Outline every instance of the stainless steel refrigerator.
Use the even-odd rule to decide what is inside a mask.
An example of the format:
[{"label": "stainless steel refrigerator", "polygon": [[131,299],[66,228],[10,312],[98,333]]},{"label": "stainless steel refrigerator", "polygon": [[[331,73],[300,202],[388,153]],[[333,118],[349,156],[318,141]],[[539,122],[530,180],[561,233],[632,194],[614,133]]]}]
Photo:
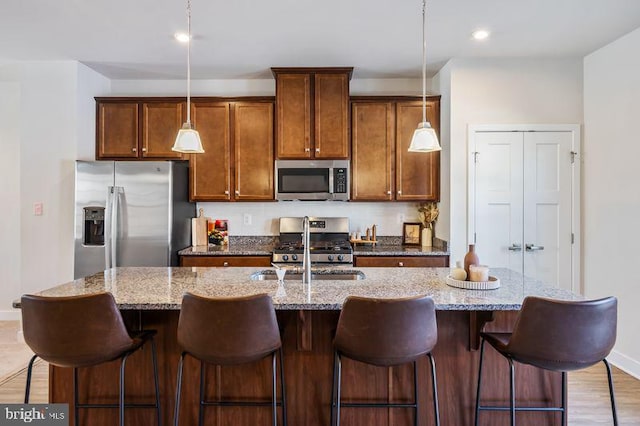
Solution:
[{"label": "stainless steel refrigerator", "polygon": [[188,163],[183,161],[144,162],[140,161],[107,161],[93,162],[77,161],[76,165],[75,184],[75,254],[74,277],[79,278],[117,266],[178,266],[177,251],[191,244],[190,219],[196,215],[196,204],[188,201]]}]

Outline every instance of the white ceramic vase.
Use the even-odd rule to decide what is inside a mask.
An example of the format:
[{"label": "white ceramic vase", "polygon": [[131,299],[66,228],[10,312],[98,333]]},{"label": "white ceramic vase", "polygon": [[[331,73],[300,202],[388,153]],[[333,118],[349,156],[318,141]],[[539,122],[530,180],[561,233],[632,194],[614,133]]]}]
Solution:
[{"label": "white ceramic vase", "polygon": [[421,234],[421,246],[424,247],[432,247],[433,234],[431,228],[426,227],[422,229]]}]

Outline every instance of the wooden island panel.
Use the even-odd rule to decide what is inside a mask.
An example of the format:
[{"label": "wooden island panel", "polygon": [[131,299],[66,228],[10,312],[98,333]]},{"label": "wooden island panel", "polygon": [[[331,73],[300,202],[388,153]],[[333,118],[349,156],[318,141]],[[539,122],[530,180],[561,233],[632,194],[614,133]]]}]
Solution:
[{"label": "wooden island panel", "polygon": [[[277,312],[283,339],[288,416],[288,425],[329,425],[332,375],[332,342],[340,311],[330,310],[296,311],[281,310]],[[479,351],[469,351],[470,311],[437,311],[439,339],[433,353],[436,361],[441,424],[455,426],[473,424]],[[388,369],[369,366],[345,359],[343,365],[343,401],[409,401],[412,397],[412,367],[408,365]],[[139,327],[139,320],[144,328],[158,330],[157,339],[163,424],[172,424],[177,367],[180,351],[176,338],[179,311],[163,310],[122,311],[131,329]],[[254,364],[230,367],[207,367],[207,399],[222,395],[253,401],[270,399],[270,358]],[[521,405],[526,398],[529,404],[560,403],[561,375],[517,364],[517,387],[516,395]],[[79,386],[82,402],[117,402],[118,362],[113,362],[96,367],[81,369]],[[131,356],[127,364],[126,383],[127,401],[153,401],[152,366],[147,348]],[[341,425],[397,426],[414,424],[411,409],[343,408]],[[270,425],[270,407],[211,407],[205,409],[205,425]],[[483,401],[501,403],[508,402],[508,363],[488,346],[485,355],[485,373],[483,387]],[[180,425],[197,425],[199,362],[189,358],[185,364]],[[419,360],[419,392],[420,406],[419,425],[433,425],[433,413],[428,359]],[[50,402],[69,402],[72,415],[72,370],[50,367]],[[81,422],[97,426],[117,424],[117,409],[81,410]],[[560,415],[551,413],[517,413],[518,425],[560,425]],[[486,329],[493,331],[510,331],[516,316],[517,311],[496,311],[492,322],[486,323]],[[155,424],[154,409],[127,409],[127,425]],[[509,424],[507,412],[485,412],[481,414],[481,425],[501,426]],[[299,339],[303,338],[298,322],[303,318],[312,323],[310,341],[299,350]]]}]

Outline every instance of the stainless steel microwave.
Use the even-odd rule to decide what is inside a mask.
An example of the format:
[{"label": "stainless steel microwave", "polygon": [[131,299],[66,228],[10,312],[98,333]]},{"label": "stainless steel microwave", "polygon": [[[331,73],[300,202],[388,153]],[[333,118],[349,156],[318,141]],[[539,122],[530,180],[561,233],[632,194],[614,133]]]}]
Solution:
[{"label": "stainless steel microwave", "polygon": [[276,187],[276,200],[332,200],[347,201],[349,197],[350,177],[349,160],[276,160],[275,165]]}]

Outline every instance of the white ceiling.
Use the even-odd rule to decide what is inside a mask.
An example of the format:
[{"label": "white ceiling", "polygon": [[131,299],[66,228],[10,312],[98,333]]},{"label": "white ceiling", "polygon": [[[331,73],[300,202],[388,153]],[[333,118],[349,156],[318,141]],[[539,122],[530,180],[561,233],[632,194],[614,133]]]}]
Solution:
[{"label": "white ceiling", "polygon": [[[354,66],[357,78],[419,77],[421,68],[421,0],[192,0],[192,72],[195,79],[253,78],[268,77],[270,66]],[[78,60],[112,79],[181,79],[185,77],[186,47],[173,39],[173,33],[186,30],[186,0],[0,0],[0,60]],[[428,58],[430,75],[434,73],[449,59],[455,57],[582,57],[640,26],[640,0],[428,0]],[[479,27],[492,31],[491,39],[481,43],[472,40],[470,34]]]}]

